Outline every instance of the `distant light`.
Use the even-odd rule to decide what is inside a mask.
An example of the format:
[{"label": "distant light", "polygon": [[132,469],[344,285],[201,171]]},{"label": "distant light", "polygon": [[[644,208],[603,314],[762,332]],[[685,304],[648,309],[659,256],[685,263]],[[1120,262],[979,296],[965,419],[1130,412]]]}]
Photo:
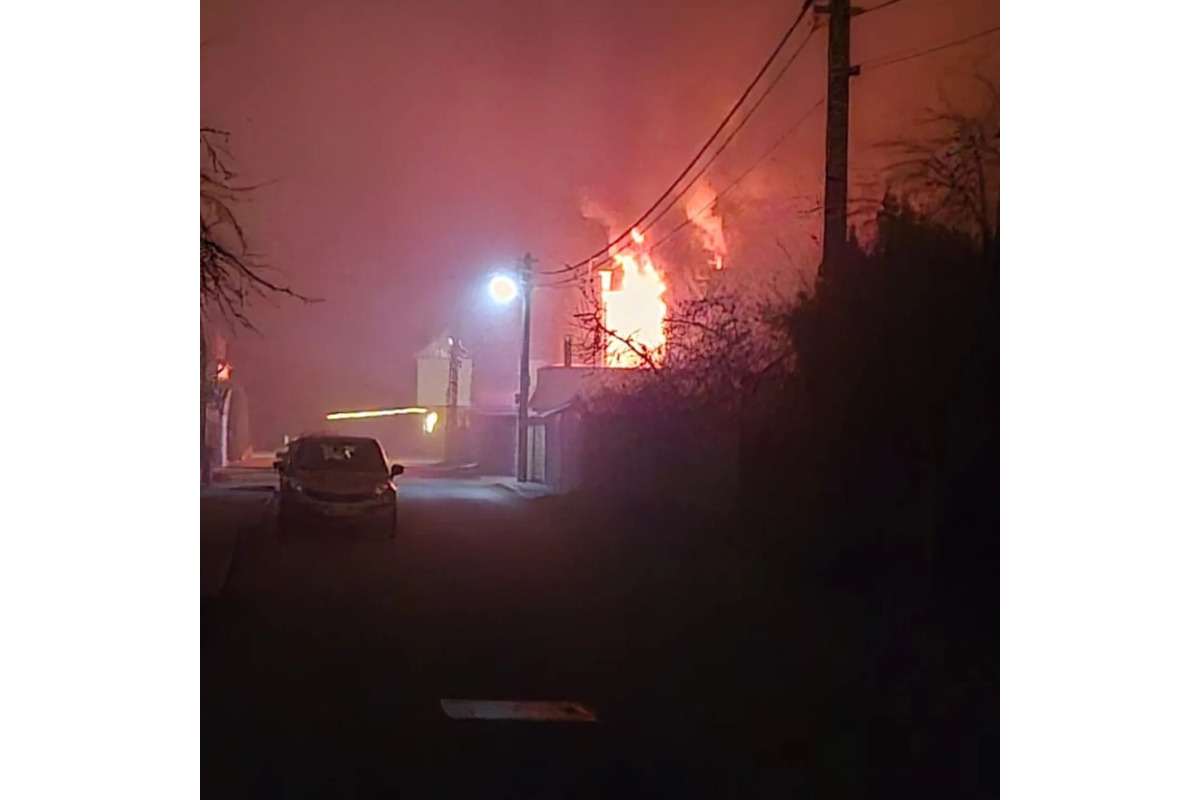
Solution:
[{"label": "distant light", "polygon": [[492,277],[488,285],[488,293],[492,300],[501,305],[505,305],[516,299],[519,293],[519,288],[516,282],[511,276],[503,274],[499,274]]},{"label": "distant light", "polygon": [[391,409],[360,411],[338,412],[328,413],[325,419],[331,421],[338,420],[372,418],[398,415],[413,414],[425,414],[428,410],[422,407],[408,407]]},{"label": "distant light", "polygon": [[437,412],[429,412],[426,416],[424,422],[424,430],[426,434],[432,434],[437,424],[439,418]]}]

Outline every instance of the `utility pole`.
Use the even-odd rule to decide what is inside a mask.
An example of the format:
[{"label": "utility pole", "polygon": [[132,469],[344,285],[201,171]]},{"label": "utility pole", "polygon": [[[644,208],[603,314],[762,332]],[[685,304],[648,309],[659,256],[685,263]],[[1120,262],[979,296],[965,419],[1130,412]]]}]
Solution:
[{"label": "utility pole", "polygon": [[449,339],[449,355],[448,382],[446,396],[446,418],[444,426],[444,461],[453,463],[457,460],[458,430],[459,380],[460,365],[464,354],[464,348],[458,335],[459,331],[455,329]]},{"label": "utility pole", "polygon": [[603,296],[603,288],[597,290],[597,271],[593,260],[589,260],[589,291],[598,291],[597,300],[600,325],[593,325],[591,348],[591,366],[595,368],[603,364],[603,346],[601,330],[605,323],[603,316],[604,301]]},{"label": "utility pole", "polygon": [[519,389],[517,399],[517,481],[524,482],[528,480],[528,447],[530,367],[531,321],[531,309],[533,273],[532,269],[534,260],[528,252],[522,261],[519,278],[522,303],[522,332],[521,353],[519,369]]},{"label": "utility pole", "polygon": [[844,261],[847,236],[849,102],[850,98],[850,77],[858,74],[858,68],[850,65],[850,36],[851,16],[860,10],[851,8],[849,0],[829,0],[825,5],[815,7],[815,12],[827,14],[829,18],[827,76],[826,177],[825,176],[823,255],[819,270],[819,278],[828,278],[831,269],[835,271]]}]

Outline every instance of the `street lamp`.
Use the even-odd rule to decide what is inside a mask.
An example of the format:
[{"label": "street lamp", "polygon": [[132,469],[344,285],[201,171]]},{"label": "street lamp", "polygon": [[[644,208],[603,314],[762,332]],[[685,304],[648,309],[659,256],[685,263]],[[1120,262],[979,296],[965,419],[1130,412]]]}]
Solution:
[{"label": "street lamp", "polygon": [[504,273],[493,275],[488,284],[488,293],[492,300],[500,305],[507,305],[518,297],[520,291],[517,280],[511,275]]},{"label": "street lamp", "polygon": [[497,304],[506,305],[520,296],[522,304],[522,337],[519,370],[519,390],[517,396],[517,480],[525,483],[528,479],[528,447],[530,368],[532,273],[533,257],[527,253],[516,276],[506,273],[498,273],[491,278],[488,284],[488,294]]}]

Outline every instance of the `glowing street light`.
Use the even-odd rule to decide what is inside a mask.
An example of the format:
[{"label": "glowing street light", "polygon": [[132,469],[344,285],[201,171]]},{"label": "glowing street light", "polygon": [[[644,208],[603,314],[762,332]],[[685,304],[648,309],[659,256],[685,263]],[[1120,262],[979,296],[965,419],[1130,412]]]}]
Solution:
[{"label": "glowing street light", "polygon": [[531,307],[533,283],[533,267],[534,259],[527,253],[515,274],[507,272],[498,272],[491,277],[487,286],[489,297],[499,305],[507,305],[517,299],[521,299],[521,353],[519,365],[519,390],[517,396],[517,480],[523,482],[528,481],[528,449],[527,445],[529,421],[530,357],[531,322]]},{"label": "glowing street light", "polygon": [[520,296],[520,288],[516,280],[510,275],[501,273],[492,277],[488,284],[488,293],[493,301],[501,305],[506,305]]}]

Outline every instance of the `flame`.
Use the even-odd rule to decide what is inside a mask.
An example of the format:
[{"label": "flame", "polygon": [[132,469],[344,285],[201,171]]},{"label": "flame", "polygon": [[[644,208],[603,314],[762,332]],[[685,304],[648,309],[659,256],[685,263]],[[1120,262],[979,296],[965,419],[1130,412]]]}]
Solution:
[{"label": "flame", "polygon": [[715,190],[710,182],[706,179],[699,183],[687,201],[685,208],[688,220],[700,229],[704,248],[711,254],[710,264],[717,270],[723,269],[727,250],[722,219],[714,210],[717,197]]},{"label": "flame", "polygon": [[[615,250],[611,253],[615,267],[620,271],[620,282],[613,281],[613,270],[604,270],[600,272],[603,327],[612,332],[605,350],[605,365],[624,368],[645,366],[645,354],[656,363],[660,363],[665,353],[666,284],[645,249],[639,247],[635,251]],[[634,244],[643,245],[646,237],[636,229],[632,233]]]}]

